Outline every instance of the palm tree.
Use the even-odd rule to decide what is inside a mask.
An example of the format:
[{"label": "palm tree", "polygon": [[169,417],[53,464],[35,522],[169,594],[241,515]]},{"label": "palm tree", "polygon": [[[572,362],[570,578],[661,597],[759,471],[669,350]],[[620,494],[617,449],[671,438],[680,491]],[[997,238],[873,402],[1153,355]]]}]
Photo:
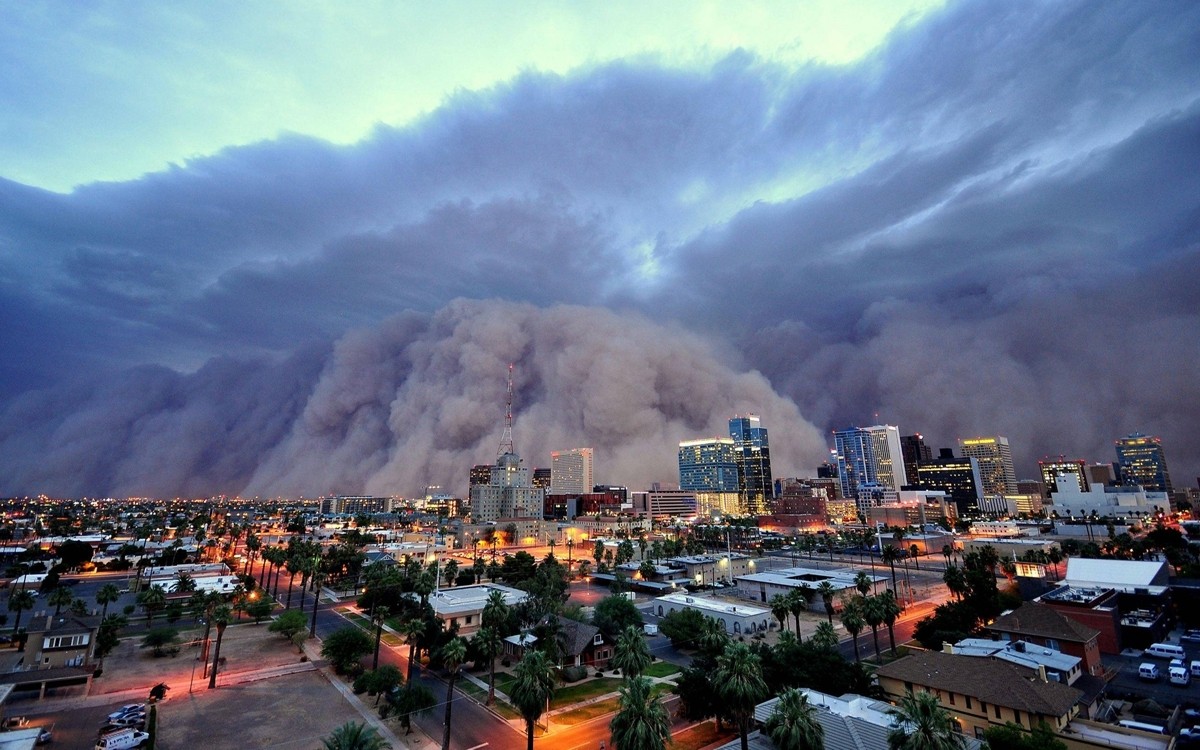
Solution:
[{"label": "palm tree", "polygon": [[214,650],[212,666],[209,677],[208,689],[215,689],[220,661],[220,652],[224,633],[233,616],[229,606],[223,604],[216,607],[213,611],[211,618],[217,629],[217,638]]},{"label": "palm tree", "polygon": [[96,602],[102,605],[102,612],[101,621],[107,616],[107,608],[109,604],[118,601],[121,595],[119,588],[114,584],[109,583],[101,587],[97,592],[95,596]]},{"label": "palm tree", "polygon": [[841,622],[848,632],[852,635],[855,653],[856,663],[860,662],[860,658],[858,642],[858,637],[862,630],[866,624],[861,613],[860,606],[855,602],[849,602],[843,609],[841,617]]},{"label": "palm tree", "polygon": [[897,724],[888,734],[888,750],[965,750],[966,744],[964,736],[955,730],[955,726],[949,713],[943,709],[934,694],[923,691],[915,695],[910,692],[901,700],[897,708],[887,711]]},{"label": "palm tree", "polygon": [[191,575],[183,571],[179,571],[172,585],[172,592],[177,593],[189,593],[196,590],[197,583]]},{"label": "palm tree", "polygon": [[964,571],[956,565],[950,564],[946,568],[943,574],[943,580],[951,594],[961,601],[967,590],[967,581]]},{"label": "palm tree", "polygon": [[73,594],[69,588],[64,586],[56,588],[52,591],[48,598],[48,603],[55,606],[54,616],[58,617],[62,606],[71,604],[74,598]]},{"label": "palm tree", "polygon": [[554,678],[552,672],[552,666],[544,653],[535,650],[527,652],[514,670],[515,679],[509,692],[515,706],[525,720],[527,733],[527,750],[533,750],[535,723],[545,710],[554,692]]},{"label": "palm tree", "polygon": [[796,634],[798,639],[802,640],[800,629],[800,615],[806,611],[808,607],[809,598],[808,593],[801,589],[795,589],[787,594],[787,600],[790,611],[794,617],[796,622]]},{"label": "palm tree", "polygon": [[788,615],[790,614],[790,610],[786,596],[782,595],[775,595],[770,599],[769,604],[772,614],[780,621],[781,630],[786,629]]},{"label": "palm tree", "polygon": [[833,651],[836,650],[838,643],[838,636],[833,626],[828,623],[819,623],[814,633],[810,638],[810,644],[822,649]]},{"label": "palm tree", "polygon": [[862,596],[866,596],[870,592],[873,582],[871,577],[864,571],[860,571],[854,578],[856,588]]},{"label": "palm tree", "polygon": [[893,585],[892,589],[896,590],[898,586],[895,566],[895,562],[900,558],[900,551],[895,547],[891,545],[887,545],[883,550],[881,556],[882,561],[888,564],[891,570]]},{"label": "palm tree", "polygon": [[155,613],[166,606],[166,593],[163,587],[159,584],[155,584],[138,594],[137,599],[139,603],[143,608],[147,617],[147,626],[150,627]]},{"label": "palm tree", "polygon": [[867,625],[871,628],[874,641],[874,646],[877,662],[881,664],[881,658],[878,637],[878,628],[882,625],[884,618],[882,599],[877,596],[871,596],[863,599],[862,606],[862,616]]},{"label": "palm tree", "polygon": [[372,670],[378,670],[378,665],[383,628],[390,611],[388,607],[381,605],[377,605],[372,615],[372,619],[376,625],[376,629]]},{"label": "palm tree", "polygon": [[894,627],[895,623],[902,611],[894,592],[887,591],[881,596],[881,611],[883,615],[883,621],[886,625],[888,630],[891,649],[893,657],[897,656],[894,635]]},{"label": "palm tree", "polygon": [[611,663],[613,667],[620,669],[627,681],[640,676],[651,664],[652,658],[641,631],[636,625],[628,625],[619,635],[614,649],[614,653]]},{"label": "palm tree", "polygon": [[743,643],[735,643],[728,646],[717,660],[717,667],[713,677],[717,692],[727,711],[734,717],[739,729],[741,741],[741,750],[748,750],[748,734],[755,707],[769,692],[763,677],[760,658]]},{"label": "palm tree", "polygon": [[509,618],[511,610],[505,599],[504,595],[501,591],[493,589],[489,593],[481,615],[481,623],[491,627],[499,632],[503,630]]},{"label": "palm tree", "polygon": [[411,683],[416,673],[418,658],[417,646],[425,631],[425,623],[420,617],[413,617],[402,622],[401,631],[405,637],[409,650],[408,659],[409,663],[407,679]]},{"label": "palm tree", "polygon": [[918,560],[920,549],[919,545],[913,543],[909,548],[909,552],[914,562],[916,569],[919,570],[919,560]]},{"label": "palm tree", "polygon": [[489,680],[489,689],[487,705],[492,705],[495,701],[495,659],[499,655],[503,642],[497,629],[485,625],[480,627],[472,641],[477,653],[488,660]]},{"label": "palm tree", "polygon": [[781,693],[773,712],[764,725],[764,730],[779,750],[824,750],[824,735],[823,726],[817,721],[814,707],[808,703],[807,694],[797,689],[789,689]]},{"label": "palm tree", "polygon": [[953,554],[953,547],[949,544],[945,544],[942,548],[942,552],[945,558],[945,562],[946,566],[949,566],[952,554]]},{"label": "palm tree", "polygon": [[830,581],[822,581],[817,588],[822,597],[829,624],[832,626],[834,610],[834,597],[836,593],[836,589]]},{"label": "palm tree", "polygon": [[618,711],[610,723],[612,746],[620,750],[664,750],[670,739],[670,720],[661,702],[651,695],[651,682],[645,677],[628,677],[619,691]]},{"label": "palm tree", "polygon": [[451,724],[451,716],[454,699],[454,685],[467,650],[467,645],[465,639],[454,637],[442,647],[441,652],[443,664],[448,673],[447,692],[445,711],[444,728],[442,743],[442,750],[449,750],[450,746]]},{"label": "palm tree", "polygon": [[17,613],[13,631],[14,635],[19,632],[21,613],[25,610],[32,609],[35,605],[35,598],[33,592],[26,589],[21,589],[12,593],[9,598],[8,609]]},{"label": "palm tree", "polygon": [[375,728],[363,723],[349,722],[335,729],[330,736],[322,740],[324,750],[389,750],[392,746],[378,732]]}]

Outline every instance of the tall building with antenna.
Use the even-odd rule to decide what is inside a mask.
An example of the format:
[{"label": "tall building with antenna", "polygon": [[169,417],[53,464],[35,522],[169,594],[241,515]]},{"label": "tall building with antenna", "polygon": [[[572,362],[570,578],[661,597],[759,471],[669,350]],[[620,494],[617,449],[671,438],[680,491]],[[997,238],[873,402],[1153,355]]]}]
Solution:
[{"label": "tall building with antenna", "polygon": [[504,428],[499,446],[495,465],[491,467],[488,483],[470,486],[471,515],[476,523],[484,523],[501,519],[517,519],[542,518],[544,503],[544,489],[533,486],[529,469],[521,466],[521,459],[515,452],[512,429],[513,379],[513,365],[509,364],[508,383]]}]

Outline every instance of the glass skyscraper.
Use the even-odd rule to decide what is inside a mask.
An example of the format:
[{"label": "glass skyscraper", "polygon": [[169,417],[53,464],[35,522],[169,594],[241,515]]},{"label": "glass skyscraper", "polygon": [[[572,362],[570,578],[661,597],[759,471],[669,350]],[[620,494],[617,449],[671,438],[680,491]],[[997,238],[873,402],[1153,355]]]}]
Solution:
[{"label": "glass skyscraper", "polygon": [[729,420],[729,432],[734,444],[734,454],[738,469],[739,491],[742,495],[742,503],[749,512],[758,514],[767,512],[768,499],[773,497],[773,482],[767,429],[762,427],[758,416],[751,414],[744,417],[736,417]]},{"label": "glass skyscraper", "polygon": [[700,492],[738,493],[740,488],[738,467],[734,440],[724,438],[709,438],[680,442],[678,458],[681,489]]},{"label": "glass skyscraper", "polygon": [[878,425],[865,428],[849,428],[834,433],[839,478],[843,495],[847,499],[856,498],[859,485],[863,483],[876,483],[896,491],[907,483],[898,428],[890,425]]},{"label": "glass skyscraper", "polygon": [[1141,433],[1135,433],[1116,441],[1116,451],[1121,473],[1121,483],[1128,485],[1140,485],[1144,490],[1171,493],[1173,489],[1160,438],[1147,436]]}]

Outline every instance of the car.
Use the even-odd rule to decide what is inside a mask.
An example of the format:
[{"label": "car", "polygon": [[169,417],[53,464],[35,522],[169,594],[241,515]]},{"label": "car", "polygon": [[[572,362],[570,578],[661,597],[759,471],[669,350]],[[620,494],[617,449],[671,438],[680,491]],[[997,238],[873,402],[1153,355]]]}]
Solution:
[{"label": "car", "polygon": [[1200,643],[1200,629],[1187,629],[1180,637],[1180,641],[1191,642],[1196,642]]},{"label": "car", "polygon": [[39,729],[39,733],[36,742],[39,744],[48,744],[53,738],[52,728],[43,727]]},{"label": "car", "polygon": [[115,719],[110,719],[108,723],[124,727],[128,726],[143,725],[146,719],[146,714],[143,712],[132,712]]},{"label": "car", "polygon": [[111,721],[121,717],[127,714],[139,712],[145,713],[146,705],[143,703],[137,703],[135,704],[127,704],[121,707],[117,710],[109,714],[107,718]]}]

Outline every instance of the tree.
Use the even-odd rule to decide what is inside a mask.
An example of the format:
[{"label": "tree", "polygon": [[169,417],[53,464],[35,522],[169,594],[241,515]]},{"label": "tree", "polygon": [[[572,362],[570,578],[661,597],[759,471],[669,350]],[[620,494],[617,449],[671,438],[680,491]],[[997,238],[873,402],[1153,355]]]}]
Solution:
[{"label": "tree", "polygon": [[863,598],[861,607],[863,619],[870,628],[871,626],[874,643],[874,648],[877,662],[881,663],[881,658],[878,637],[878,628],[883,624],[884,618],[884,610],[882,599],[877,596],[871,596]]},{"label": "tree", "polygon": [[1008,722],[1002,726],[992,726],[984,730],[983,735],[989,750],[1067,750],[1067,745],[1058,738],[1052,729],[1046,722],[1042,721],[1030,731],[1018,724]]},{"label": "tree", "polygon": [[441,653],[443,665],[448,674],[446,705],[445,710],[444,729],[442,743],[442,750],[449,750],[450,746],[451,724],[451,717],[454,698],[454,685],[461,666],[466,656],[467,644],[462,638],[454,637],[442,647]]},{"label": "tree", "polygon": [[373,647],[373,640],[357,626],[346,626],[329,635],[322,644],[321,653],[322,657],[327,658],[338,673],[344,673],[356,666],[361,658],[371,652]]},{"label": "tree", "polygon": [[823,599],[823,603],[828,619],[828,624],[832,626],[833,622],[833,616],[835,609],[834,602],[834,598],[836,594],[836,589],[830,581],[823,581],[818,585],[817,590]]},{"label": "tree", "polygon": [[107,617],[107,609],[109,604],[118,601],[121,595],[120,589],[114,584],[109,583],[102,586],[97,592],[95,596],[96,602],[102,606],[102,612],[101,616],[102,620]]},{"label": "tree", "polygon": [[255,624],[259,624],[270,615],[274,607],[274,602],[264,597],[260,597],[253,600],[247,609],[247,613],[254,618]]},{"label": "tree", "polygon": [[796,689],[788,689],[781,694],[773,712],[764,725],[764,730],[779,750],[824,750],[824,733],[822,725],[817,721],[814,707],[808,703],[806,694]]},{"label": "tree", "polygon": [[137,597],[138,603],[142,606],[147,618],[147,627],[151,627],[153,618],[155,614],[166,606],[166,593],[164,588],[158,584],[154,584],[147,589],[139,593]]},{"label": "tree", "polygon": [[860,571],[854,578],[856,588],[862,596],[866,596],[870,592],[873,582],[870,576],[864,571]]},{"label": "tree", "polygon": [[209,676],[209,689],[215,689],[220,663],[220,652],[224,633],[232,618],[232,611],[227,605],[221,604],[213,610],[211,618],[217,630],[217,638],[214,650],[212,666]]},{"label": "tree", "polygon": [[967,590],[967,585],[965,576],[962,569],[956,565],[948,564],[943,574],[943,580],[951,594],[955,596],[957,600],[961,601]]},{"label": "tree", "polygon": [[898,706],[888,712],[897,725],[887,733],[889,750],[965,750],[966,744],[964,736],[956,731],[951,715],[942,708],[936,695],[923,691],[914,695],[910,692],[902,698]]},{"label": "tree", "polygon": [[514,704],[526,722],[527,738],[527,750],[533,750],[535,723],[546,709],[554,691],[554,681],[551,664],[541,651],[528,651],[518,664],[514,672],[514,680],[509,692]]},{"label": "tree", "polygon": [[650,666],[652,659],[641,630],[635,626],[627,626],[620,634],[615,645],[611,666],[620,669],[626,680],[630,680],[639,676]]},{"label": "tree", "polygon": [[178,641],[178,632],[173,628],[159,628],[149,631],[143,638],[141,644],[142,648],[152,648],[154,657],[162,657],[166,655],[168,647],[174,644]]},{"label": "tree", "polygon": [[426,624],[422,617],[412,617],[403,621],[401,625],[401,632],[405,637],[409,649],[408,660],[409,664],[408,669],[407,680],[411,683],[415,677],[419,660],[419,649],[420,641],[426,630]]},{"label": "tree", "polygon": [[268,627],[269,632],[278,633],[288,640],[294,642],[294,637],[303,632],[306,627],[306,619],[303,613],[296,610],[289,610],[281,613]]},{"label": "tree", "polygon": [[329,737],[323,739],[323,750],[385,750],[393,747],[378,732],[375,728],[363,723],[347,722],[334,730]]},{"label": "tree", "polygon": [[630,599],[618,595],[611,595],[602,599],[595,607],[593,615],[593,624],[600,629],[607,640],[614,641],[620,632],[630,625],[641,627],[644,621],[641,613]]},{"label": "tree", "polygon": [[659,629],[662,634],[670,639],[672,645],[678,648],[695,648],[703,631],[704,625],[707,618],[699,611],[692,609],[682,609],[667,613],[659,622]]},{"label": "tree", "polygon": [[356,686],[360,681],[368,693],[376,696],[375,705],[378,705],[380,697],[388,694],[403,683],[403,676],[397,667],[385,664],[380,668],[366,672],[355,681]]},{"label": "tree", "polygon": [[888,591],[882,595],[880,604],[883,621],[887,628],[893,657],[897,656],[894,632],[894,626],[902,611],[894,592]]},{"label": "tree", "polygon": [[800,588],[789,592],[786,597],[789,609],[796,621],[796,634],[799,639],[800,636],[800,615],[807,611],[811,592],[804,588]]},{"label": "tree", "polygon": [[768,689],[763,679],[761,659],[743,643],[735,643],[728,646],[718,659],[713,679],[719,696],[725,705],[725,710],[734,718],[739,730],[741,741],[741,750],[748,750],[748,736],[755,706],[767,695]]},{"label": "tree", "polygon": [[881,559],[884,563],[888,564],[891,570],[892,582],[893,583],[892,590],[897,590],[898,586],[895,562],[900,559],[901,555],[900,551],[895,547],[889,544],[883,548],[881,555]]},{"label": "tree", "polygon": [[377,605],[372,615],[372,619],[376,627],[373,655],[372,670],[377,670],[379,667],[379,655],[380,651],[382,634],[385,622],[390,614],[389,608],[382,605]]},{"label": "tree", "polygon": [[411,733],[411,715],[427,712],[436,705],[436,698],[430,690],[419,683],[408,682],[404,688],[396,693],[388,693],[386,706],[380,710],[381,716],[385,718],[392,713],[399,714],[401,725],[405,728],[406,734]]},{"label": "tree", "polygon": [[790,613],[789,603],[785,595],[774,595],[768,602],[770,609],[775,618],[780,622],[781,631],[786,629],[787,625],[787,619]]},{"label": "tree", "polygon": [[489,687],[487,705],[492,705],[495,701],[495,659],[499,655],[503,642],[497,629],[484,624],[476,633],[472,641],[473,646],[477,654],[488,661]]},{"label": "tree", "polygon": [[172,592],[177,593],[189,593],[196,590],[197,584],[194,578],[188,573],[184,571],[180,571],[176,574],[176,578],[172,585]]},{"label": "tree", "polygon": [[867,625],[861,614],[861,609],[857,600],[847,604],[843,609],[841,617],[841,622],[848,632],[852,635],[855,655],[855,659],[856,663],[861,662],[858,641],[858,637],[862,630]]},{"label": "tree", "polygon": [[837,648],[838,642],[838,636],[832,625],[828,623],[819,623],[814,633],[809,642],[815,647],[826,650],[833,650]]},{"label": "tree", "polygon": [[670,739],[670,721],[662,703],[651,695],[651,682],[643,677],[628,677],[619,690],[618,711],[610,723],[610,729],[613,747],[620,750],[664,750]]},{"label": "tree", "polygon": [[8,606],[8,610],[16,612],[16,619],[13,630],[14,635],[20,631],[20,627],[21,613],[26,610],[31,609],[35,606],[35,600],[34,593],[26,589],[21,589],[11,593],[9,599]]},{"label": "tree", "polygon": [[70,605],[74,598],[72,591],[66,587],[59,587],[52,591],[48,598],[48,603],[55,606],[54,616],[57,617],[63,605]]}]

